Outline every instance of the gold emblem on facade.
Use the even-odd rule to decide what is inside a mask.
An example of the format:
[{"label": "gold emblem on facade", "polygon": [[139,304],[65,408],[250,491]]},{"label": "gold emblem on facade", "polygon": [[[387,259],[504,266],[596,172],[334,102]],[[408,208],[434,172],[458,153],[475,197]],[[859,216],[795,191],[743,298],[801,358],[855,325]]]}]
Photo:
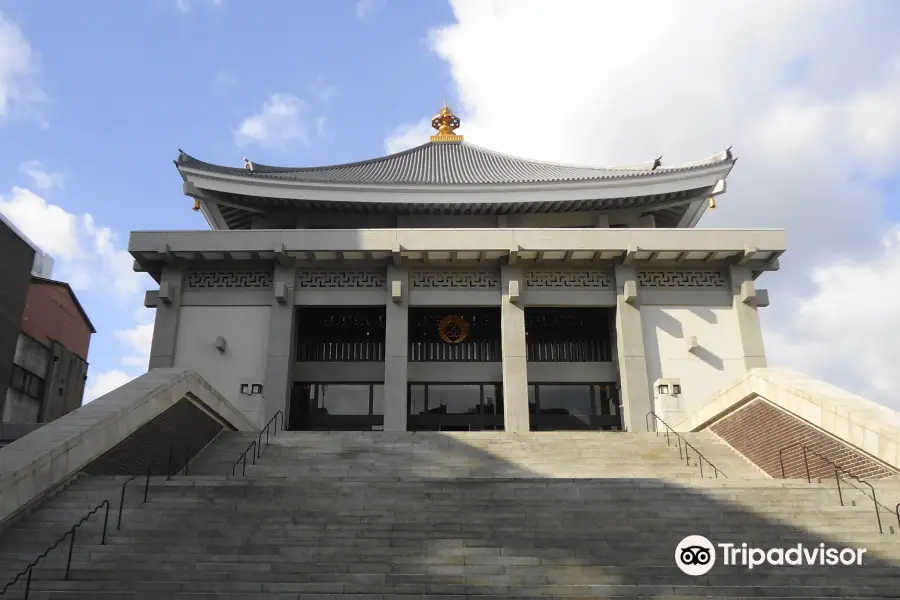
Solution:
[{"label": "gold emblem on facade", "polygon": [[456,315],[450,315],[443,318],[439,325],[439,334],[443,341],[448,344],[457,344],[466,340],[469,334],[469,325],[463,317]]},{"label": "gold emblem on facade", "polygon": [[438,131],[438,134],[430,137],[432,142],[442,142],[451,141],[455,142],[463,140],[463,136],[455,134],[455,130],[460,126],[460,120],[457,116],[453,114],[452,110],[445,104],[439,113],[432,120],[432,127]]}]

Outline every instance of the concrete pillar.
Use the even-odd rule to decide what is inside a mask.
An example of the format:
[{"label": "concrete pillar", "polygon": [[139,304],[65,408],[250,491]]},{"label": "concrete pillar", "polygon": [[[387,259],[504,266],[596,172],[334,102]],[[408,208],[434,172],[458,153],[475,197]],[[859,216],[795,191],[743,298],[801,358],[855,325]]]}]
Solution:
[{"label": "concrete pillar", "polygon": [[[511,266],[501,266],[502,295],[501,300],[501,330],[504,418],[505,431],[518,433],[530,431],[528,398],[527,361],[525,338],[525,330],[524,307],[520,306],[517,299],[522,286],[522,272],[520,268]],[[510,301],[510,286],[515,288],[513,295],[516,299],[515,303]]]},{"label": "concrete pillar", "polygon": [[651,392],[644,346],[643,327],[636,293],[638,289],[635,269],[623,266],[616,266],[615,273],[617,297],[616,302],[616,339],[617,357],[619,369],[621,402],[623,406],[623,424],[629,432],[640,432],[647,431],[646,416],[652,409]]},{"label": "concrete pillar", "polygon": [[181,304],[181,296],[184,285],[185,269],[183,265],[172,265],[163,267],[161,276],[160,287],[156,301],[156,314],[148,369],[167,368],[173,368],[175,364],[176,346]]},{"label": "concrete pillar", "polygon": [[294,302],[296,279],[296,266],[277,264],[274,270],[273,282],[274,286],[270,315],[263,395],[264,401],[262,426],[278,412],[282,409],[286,423],[290,408],[289,404],[296,345],[296,311]]},{"label": "concrete pillar", "polygon": [[386,321],[384,389],[385,399],[384,431],[407,431],[408,359],[408,315],[409,281],[407,268],[389,265],[387,276]]},{"label": "concrete pillar", "polygon": [[737,325],[740,347],[745,369],[761,368],[767,366],[756,297],[756,292],[751,270],[743,266],[732,266],[729,270],[733,302],[732,306]]}]

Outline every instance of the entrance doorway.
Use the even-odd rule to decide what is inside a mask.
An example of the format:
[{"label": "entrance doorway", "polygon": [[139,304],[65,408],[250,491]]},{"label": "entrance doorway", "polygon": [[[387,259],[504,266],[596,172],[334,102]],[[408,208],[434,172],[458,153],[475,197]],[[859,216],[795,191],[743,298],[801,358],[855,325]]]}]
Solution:
[{"label": "entrance doorway", "polygon": [[450,431],[503,430],[503,409],[502,386],[498,384],[433,384],[415,383],[409,385],[408,402],[408,431]]},{"label": "entrance doorway", "polygon": [[326,430],[367,431],[384,429],[384,387],[382,383],[350,384],[295,383],[292,389],[288,429],[293,430]]},{"label": "entrance doorway", "polygon": [[533,384],[528,386],[530,425],[531,431],[570,430],[620,430],[622,425],[615,384],[611,383],[602,384]]}]

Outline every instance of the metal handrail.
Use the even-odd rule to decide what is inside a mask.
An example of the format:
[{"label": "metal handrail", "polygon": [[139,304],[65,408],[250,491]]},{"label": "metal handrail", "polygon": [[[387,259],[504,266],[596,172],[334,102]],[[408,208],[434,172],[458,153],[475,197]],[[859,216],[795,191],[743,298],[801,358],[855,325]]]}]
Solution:
[{"label": "metal handrail", "polygon": [[262,435],[264,431],[266,435],[266,439],[265,443],[267,448],[269,441],[269,433],[270,427],[274,421],[274,426],[272,429],[272,437],[276,437],[278,429],[278,417],[281,417],[282,432],[284,429],[284,413],[279,409],[266,424],[260,432],[257,438],[258,442],[257,447],[257,457],[261,456],[262,450]]},{"label": "metal handrail", "polygon": [[[255,465],[257,458],[261,457],[263,449],[269,445],[269,433],[271,427],[272,437],[277,436],[278,426],[278,418],[281,417],[282,432],[284,429],[284,413],[279,409],[260,431],[256,440],[253,440],[232,465],[231,475],[234,476],[237,465],[242,462],[242,476],[246,475],[247,454],[251,449],[254,450],[252,457],[252,465]],[[262,438],[264,432],[266,436],[265,441],[265,445],[263,445]]]},{"label": "metal handrail", "polygon": [[24,599],[28,599],[32,578],[33,568],[69,537],[70,542],[65,575],[65,580],[69,579],[73,551],[75,543],[75,531],[92,516],[101,509],[105,507],[104,525],[102,534],[101,545],[106,545],[109,511],[110,505],[108,500],[104,500],[86,514],[50,546],[39,555],[0,590],[1,597],[23,576],[27,576]]},{"label": "metal handrail", "polygon": [[897,516],[898,524],[898,531],[900,531],[900,503],[899,501],[895,508],[895,512]]},{"label": "metal handrail", "polygon": [[[666,438],[667,446],[670,446],[669,432],[675,435],[678,441],[678,446],[680,458],[686,459],[686,464],[690,466],[689,448],[693,450],[699,458],[698,462],[701,477],[703,477],[703,460],[713,469],[715,478],[721,474],[724,478],[728,478],[726,474],[718,468],[698,450],[672,428],[661,418],[651,410],[645,417],[645,424],[648,431],[650,430],[650,422],[649,418],[651,415],[658,421],[663,424],[666,429]],[[658,427],[654,426],[654,430],[657,436],[659,435]],[[685,446],[683,456],[681,445],[682,441]]]},{"label": "metal handrail", "polygon": [[246,476],[246,471],[247,455],[250,450],[254,450],[252,460],[252,464],[255,465],[257,456],[256,447],[257,449],[257,441],[253,440],[249,446],[245,449],[232,466],[231,475],[234,476],[236,467],[243,459],[242,476]]},{"label": "metal handrail", "polygon": [[874,486],[870,483],[854,474],[850,471],[816,450],[803,444],[798,441],[779,450],[779,457],[782,474],[782,478],[786,479],[783,456],[783,453],[787,450],[798,447],[802,448],[805,467],[808,483],[811,483],[811,476],[808,461],[807,452],[811,453],[817,457],[831,465],[834,469],[835,478],[841,506],[844,506],[843,496],[840,484],[841,473],[867,486],[868,486],[872,493],[872,498],[874,505],[879,532],[884,533],[880,517],[879,507]]},{"label": "metal handrail", "polygon": [[[116,527],[117,531],[121,529],[122,518],[126,489],[127,485],[138,477],[145,474],[135,474],[130,477],[122,484],[120,494],[120,501],[118,509],[117,523]],[[168,455],[166,474],[167,481],[171,480],[172,474],[172,459],[174,444],[170,444]],[[150,465],[145,475],[144,497],[142,503],[147,503],[149,490],[149,485],[152,474]],[[188,466],[191,459],[190,448],[188,444],[185,448],[185,460],[183,468],[184,475],[188,475]]]}]

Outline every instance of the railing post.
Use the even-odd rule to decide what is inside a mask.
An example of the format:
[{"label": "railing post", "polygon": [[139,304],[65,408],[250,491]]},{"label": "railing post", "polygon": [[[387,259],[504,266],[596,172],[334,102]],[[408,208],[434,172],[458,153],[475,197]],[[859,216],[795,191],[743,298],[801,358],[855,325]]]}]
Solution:
[{"label": "railing post", "polygon": [[172,460],[173,449],[173,445],[170,444],[168,455],[167,465],[166,476],[167,481],[171,480]]},{"label": "railing post", "polygon": [[877,522],[879,529],[880,534],[884,534],[882,523],[881,524],[879,505],[877,501],[876,492],[874,486],[866,482],[869,486],[872,491],[872,496],[873,502],[875,509]]},{"label": "railing post", "polygon": [[699,461],[699,465],[701,478],[703,478],[704,477],[703,472],[703,460],[704,460],[702,456],[700,456]]},{"label": "railing post", "polygon": [[106,545],[109,510],[110,506],[108,501],[104,499],[105,507],[105,512],[103,529],[101,541],[101,545]]},{"label": "railing post", "polygon": [[145,487],[144,494],[143,503],[147,502],[151,472],[151,468],[148,466],[146,477]]},{"label": "railing post", "polygon": [[807,450],[805,446],[802,447],[804,461],[806,472],[808,483],[811,483],[810,469],[809,468],[808,461]]},{"label": "railing post", "polygon": [[837,465],[835,465],[835,475],[838,493],[841,506],[844,506],[842,495],[842,489],[841,491],[839,472]]},{"label": "railing post", "polygon": [[121,526],[122,518],[122,514],[124,502],[126,487],[130,480],[126,480],[122,487],[120,497],[120,502],[118,512],[118,516],[116,530],[120,530]]},{"label": "railing post", "polygon": [[184,475],[185,476],[189,475],[188,474],[188,466],[190,459],[190,446],[186,446],[185,454]]},{"label": "railing post", "polygon": [[74,526],[70,531],[70,546],[68,554],[66,569],[65,574],[65,580],[69,580],[71,562],[72,558],[73,550],[75,542],[75,535],[76,529]]},{"label": "railing post", "polygon": [[246,467],[247,457],[247,453],[245,452],[243,456],[242,476],[246,476]]},{"label": "railing post", "polygon": [[27,576],[25,594],[24,598],[27,600],[29,596],[32,577],[33,567],[29,567]]},{"label": "railing post", "polygon": [[897,517],[898,523],[898,533],[900,533],[900,502],[898,502],[898,503],[895,507],[895,513]]}]

